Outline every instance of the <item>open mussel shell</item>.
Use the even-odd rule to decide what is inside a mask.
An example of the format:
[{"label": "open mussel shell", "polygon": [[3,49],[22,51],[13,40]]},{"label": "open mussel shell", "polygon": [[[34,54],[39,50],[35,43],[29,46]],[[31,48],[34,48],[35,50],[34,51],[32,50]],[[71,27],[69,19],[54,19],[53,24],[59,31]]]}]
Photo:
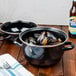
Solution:
[{"label": "open mussel shell", "polygon": [[30,34],[28,38],[26,38],[25,42],[29,43],[33,45],[53,45],[54,43],[54,45],[58,43],[61,43],[63,41],[61,39],[56,37],[57,36],[53,36],[55,35],[50,32],[44,31],[43,32],[35,33],[33,33],[31,37]]},{"label": "open mussel shell", "polygon": [[45,37],[45,32],[42,32],[40,36],[38,37],[37,42],[41,43],[44,39]]},{"label": "open mussel shell", "polygon": [[43,45],[49,44],[48,43],[48,38],[46,37],[44,37],[40,43]]},{"label": "open mussel shell", "polygon": [[55,37],[52,33],[48,32],[47,33],[48,41],[51,42],[56,42],[57,41],[57,37]]},{"label": "open mussel shell", "polygon": [[28,40],[29,43],[32,44],[36,44],[35,38],[31,37],[29,37]]},{"label": "open mussel shell", "polygon": [[42,45],[46,45],[50,43],[55,43],[57,41],[57,37],[55,37],[52,33],[43,31],[39,37],[38,36],[37,42],[41,44]]}]

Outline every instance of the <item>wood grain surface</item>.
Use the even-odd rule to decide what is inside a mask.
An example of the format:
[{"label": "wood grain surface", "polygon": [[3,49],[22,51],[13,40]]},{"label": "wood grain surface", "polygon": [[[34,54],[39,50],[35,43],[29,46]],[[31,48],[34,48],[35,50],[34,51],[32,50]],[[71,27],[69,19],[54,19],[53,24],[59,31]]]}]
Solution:
[{"label": "wood grain surface", "polygon": [[[61,59],[59,63],[58,62],[55,66],[51,67],[45,68],[36,67],[30,64],[24,56],[23,52],[23,48],[14,44],[9,42],[10,41],[3,40],[5,41],[0,41],[0,55],[7,53],[8,53],[14,57],[16,59],[26,68],[32,73],[36,76],[76,76],[76,47],[72,50],[68,51],[65,51],[65,52],[62,59]],[[68,27],[66,26],[52,26],[54,25],[50,26],[49,25],[45,26],[46,27],[52,27],[60,29],[64,31],[68,34]],[[72,42],[76,45],[76,39],[70,38],[69,37],[68,41]],[[43,25],[38,26],[40,27],[45,27]]]},{"label": "wood grain surface", "polygon": [[[64,70],[64,76],[76,76],[76,38],[69,38],[68,41],[73,42],[73,43],[75,47],[73,50],[66,51],[63,56],[63,62],[64,68],[63,66]],[[62,30],[66,32],[68,35],[68,27],[62,27]]]}]

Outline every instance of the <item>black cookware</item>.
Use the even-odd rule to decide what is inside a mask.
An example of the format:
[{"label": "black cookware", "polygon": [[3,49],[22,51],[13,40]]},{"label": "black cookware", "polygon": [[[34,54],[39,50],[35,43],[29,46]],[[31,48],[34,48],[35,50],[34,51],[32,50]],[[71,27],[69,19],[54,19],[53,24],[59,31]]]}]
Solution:
[{"label": "black cookware", "polygon": [[15,21],[13,22],[7,22],[1,25],[0,29],[1,31],[0,36],[0,40],[5,40],[5,39],[9,40],[14,41],[14,39],[18,37],[19,33],[23,31],[29,29],[27,28],[32,28],[38,26],[36,24],[32,22],[27,22],[19,21]]},{"label": "black cookware", "polygon": [[[55,28],[47,27],[35,27],[37,28],[32,28],[22,32],[19,34],[19,37],[20,41],[24,44],[22,46],[24,50],[24,55],[30,63],[36,66],[44,67],[47,66],[51,66],[59,62],[59,61],[62,57],[64,52],[67,51],[68,51],[74,48],[74,46],[72,42],[68,42],[68,38],[67,34],[63,31],[59,29]],[[55,35],[55,37],[59,38],[63,41],[61,43],[50,45],[39,45],[35,44],[37,45],[29,43],[27,40],[29,36],[33,36],[34,34],[43,32],[44,31],[50,32]],[[15,42],[18,43],[19,45],[19,42]],[[68,45],[70,46],[67,46]]]}]

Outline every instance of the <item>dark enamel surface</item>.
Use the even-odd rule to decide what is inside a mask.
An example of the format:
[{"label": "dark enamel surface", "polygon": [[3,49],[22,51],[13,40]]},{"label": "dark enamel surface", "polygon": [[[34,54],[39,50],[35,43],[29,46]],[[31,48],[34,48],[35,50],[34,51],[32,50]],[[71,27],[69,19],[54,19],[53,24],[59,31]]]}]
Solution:
[{"label": "dark enamel surface", "polygon": [[7,22],[3,24],[2,23],[1,30],[4,32],[10,34],[18,34],[23,31],[28,29],[29,28],[36,27],[37,25],[36,24],[32,22],[27,22],[18,21],[14,22]]},{"label": "dark enamel surface", "polygon": [[[61,30],[54,28],[50,28],[46,27],[48,28],[42,27],[44,28],[40,27],[35,27],[37,28],[32,28],[23,32],[20,33],[19,36],[20,39],[23,44],[24,54],[24,55],[31,64],[33,65],[42,67],[51,66],[59,62],[62,57],[64,53],[65,50],[69,50],[73,49],[74,48],[72,44],[70,43],[72,42],[67,42],[68,37],[66,33],[65,33]],[[53,45],[34,45],[30,43],[29,44],[27,39],[26,41],[24,40],[30,36],[33,36],[36,32],[37,34],[37,36],[35,35],[37,37],[40,35],[38,34],[44,31],[51,32],[53,34],[57,37],[61,38],[62,42],[62,43],[57,44]],[[65,47],[65,44],[66,42],[66,45],[70,45],[70,47]],[[34,41],[33,38],[32,40]],[[62,49],[66,49],[64,50]]]}]

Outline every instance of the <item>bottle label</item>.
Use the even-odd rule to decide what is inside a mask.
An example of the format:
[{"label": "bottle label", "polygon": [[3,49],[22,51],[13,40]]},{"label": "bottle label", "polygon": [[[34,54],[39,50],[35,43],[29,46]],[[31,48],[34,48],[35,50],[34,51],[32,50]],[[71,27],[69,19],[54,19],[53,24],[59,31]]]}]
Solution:
[{"label": "bottle label", "polygon": [[76,16],[71,16],[70,19],[70,23],[69,30],[71,34],[76,34]]},{"label": "bottle label", "polygon": [[75,27],[76,29],[76,16],[71,16],[70,19],[70,27]]}]

